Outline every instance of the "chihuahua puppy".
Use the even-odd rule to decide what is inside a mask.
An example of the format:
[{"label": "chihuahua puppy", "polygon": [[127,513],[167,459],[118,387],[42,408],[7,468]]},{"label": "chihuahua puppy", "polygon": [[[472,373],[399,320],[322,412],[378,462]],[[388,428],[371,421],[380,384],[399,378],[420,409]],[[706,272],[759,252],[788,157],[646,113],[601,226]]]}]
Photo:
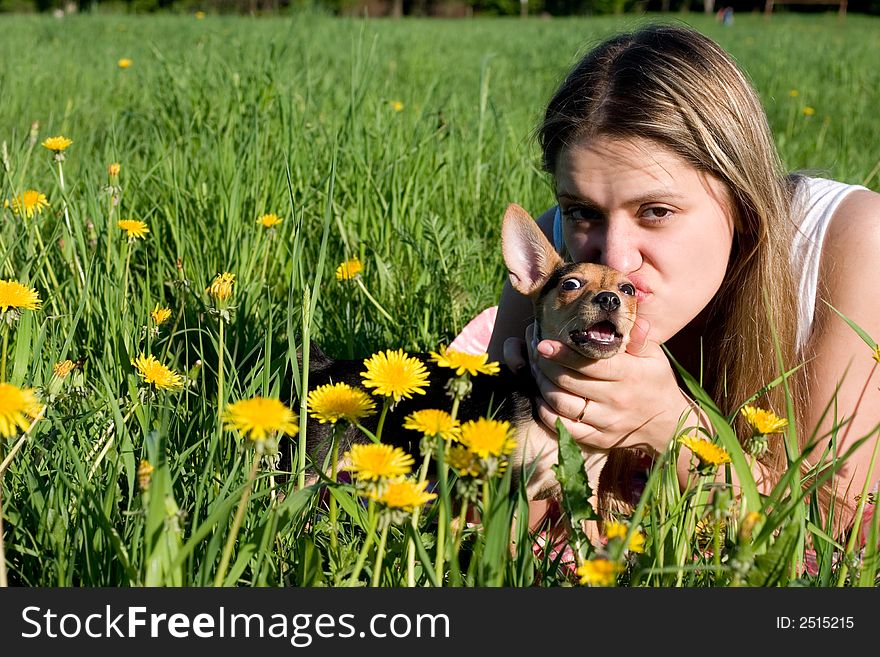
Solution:
[{"label": "chihuahua puppy", "polygon": [[[505,213],[502,228],[502,251],[512,286],[533,302],[536,330],[535,339],[556,339],[590,359],[609,358],[625,350],[637,311],[635,287],[622,273],[601,265],[585,263],[565,263],[527,212],[518,205],[510,204]],[[495,419],[510,421],[516,429],[517,447],[510,460],[514,475],[531,470],[533,474],[525,485],[529,500],[558,496],[559,486],[552,468],[558,461],[557,435],[536,418],[532,401],[540,394],[527,367],[522,372],[500,377],[474,376],[472,393],[460,404],[458,418],[463,422],[492,414]],[[383,442],[400,446],[419,460],[419,437],[415,432],[401,428],[403,419],[415,410],[430,408],[448,408],[450,403],[444,388],[450,370],[441,371],[424,353],[422,359],[429,371],[430,385],[425,394],[400,401],[389,413],[383,429]],[[362,361],[330,360],[313,345],[309,367],[309,388],[340,382],[363,388],[360,374],[363,370]],[[307,445],[313,463],[320,464],[326,461],[330,432],[328,425],[322,425],[309,418]],[[601,473],[607,458],[605,453],[584,450],[585,467],[592,489],[597,492]],[[362,433],[350,427],[341,440],[340,455],[352,444],[369,440]],[[366,419],[365,427],[375,432],[376,416]]]}]

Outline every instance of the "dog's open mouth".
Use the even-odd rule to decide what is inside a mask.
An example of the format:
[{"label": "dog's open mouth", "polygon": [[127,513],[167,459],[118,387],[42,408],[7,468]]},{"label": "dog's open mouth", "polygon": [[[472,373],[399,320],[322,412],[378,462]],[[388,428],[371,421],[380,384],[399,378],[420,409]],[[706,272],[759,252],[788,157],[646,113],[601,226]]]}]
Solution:
[{"label": "dog's open mouth", "polygon": [[598,322],[585,330],[571,331],[569,337],[575,345],[592,350],[605,351],[617,350],[622,342],[623,336],[617,330],[615,325],[607,320]]}]

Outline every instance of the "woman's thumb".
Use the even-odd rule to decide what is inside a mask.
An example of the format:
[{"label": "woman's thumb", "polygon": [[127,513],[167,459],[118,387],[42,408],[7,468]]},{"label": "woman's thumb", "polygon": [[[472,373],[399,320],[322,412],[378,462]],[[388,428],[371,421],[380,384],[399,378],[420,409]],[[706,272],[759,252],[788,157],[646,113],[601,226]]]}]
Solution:
[{"label": "woman's thumb", "polygon": [[627,353],[638,356],[644,352],[648,342],[648,336],[650,329],[650,321],[641,317],[636,317],[630,333],[630,338],[626,350]]}]

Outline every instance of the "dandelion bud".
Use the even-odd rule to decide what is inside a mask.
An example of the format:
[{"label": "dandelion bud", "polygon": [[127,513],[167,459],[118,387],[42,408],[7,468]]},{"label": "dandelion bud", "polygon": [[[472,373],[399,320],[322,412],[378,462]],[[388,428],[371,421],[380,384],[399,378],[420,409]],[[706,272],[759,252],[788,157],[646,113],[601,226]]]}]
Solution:
[{"label": "dandelion bud", "polygon": [[146,459],[142,459],[138,468],[137,471],[138,484],[141,491],[146,491],[150,488],[151,482],[151,476],[155,469]]},{"label": "dandelion bud", "polygon": [[62,379],[68,376],[75,366],[74,362],[68,359],[57,363],[53,366],[53,375],[61,379]]},{"label": "dandelion bud", "polygon": [[233,293],[233,286],[236,275],[227,272],[217,275],[206,290],[206,292],[218,305],[226,303],[231,297]]},{"label": "dandelion bud", "polygon": [[120,163],[111,163],[108,167],[108,174],[111,179],[118,177],[121,167]]},{"label": "dandelion bud", "polygon": [[767,452],[769,448],[769,443],[767,435],[763,434],[755,434],[748,442],[748,448],[749,454],[757,458],[759,458]]},{"label": "dandelion bud", "polygon": [[755,527],[762,517],[760,513],[754,511],[747,514],[740,525],[738,536],[740,543],[745,543],[751,540],[752,534]]}]

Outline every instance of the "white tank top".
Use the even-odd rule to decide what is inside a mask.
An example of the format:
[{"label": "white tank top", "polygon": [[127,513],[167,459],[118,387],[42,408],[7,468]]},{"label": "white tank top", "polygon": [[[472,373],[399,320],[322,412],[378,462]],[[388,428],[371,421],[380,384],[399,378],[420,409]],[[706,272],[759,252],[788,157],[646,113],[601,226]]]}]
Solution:
[{"label": "white tank top", "polygon": [[[815,309],[820,260],[824,238],[832,216],[846,196],[853,191],[868,189],[859,185],[851,185],[821,178],[800,177],[794,203],[795,212],[802,216],[792,244],[791,258],[794,271],[799,273],[799,318],[797,340],[797,348],[802,349],[811,333]],[[560,209],[557,205],[553,228],[554,245],[560,253],[565,253]]]},{"label": "white tank top", "polygon": [[832,217],[842,201],[853,191],[868,189],[862,186],[847,184],[827,179],[804,177],[799,182],[795,198],[795,212],[802,212],[802,218],[793,240],[791,256],[795,274],[799,273],[799,318],[797,340],[798,350],[804,346],[811,333],[815,310],[820,261],[824,239]]}]

